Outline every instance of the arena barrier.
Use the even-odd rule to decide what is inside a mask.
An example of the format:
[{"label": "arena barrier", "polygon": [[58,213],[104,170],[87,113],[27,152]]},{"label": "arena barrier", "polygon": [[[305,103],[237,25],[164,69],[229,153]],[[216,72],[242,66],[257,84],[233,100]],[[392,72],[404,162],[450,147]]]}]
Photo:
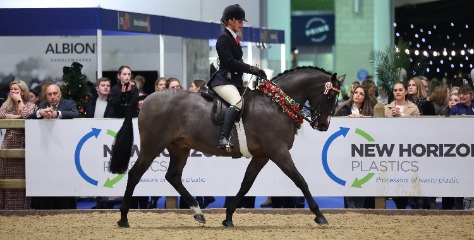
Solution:
[{"label": "arena barrier", "polygon": [[[468,197],[472,196],[473,175],[468,171],[473,167],[473,158],[472,129],[466,128],[472,120],[459,117],[422,118],[358,119],[334,118],[328,132],[317,132],[305,125],[298,133],[292,152],[295,163],[307,181],[314,196],[377,196],[376,208],[385,208],[385,196],[459,196]],[[75,119],[71,120],[14,120],[0,120],[0,128],[22,128],[26,126],[26,150],[1,150],[1,156],[22,160],[26,158],[26,179],[0,180],[0,188],[26,188],[28,196],[122,196],[126,183],[127,174],[115,176],[105,170],[115,132],[121,127],[122,119]],[[186,186],[195,196],[232,196],[237,192],[249,159],[235,159],[209,156],[192,150],[183,177]],[[298,196],[302,193],[270,162],[264,169],[249,193],[250,196]],[[167,154],[165,150],[151,167],[150,176],[144,175],[144,180],[137,187],[135,196],[166,196],[176,199],[177,193],[163,178],[166,168]],[[402,169],[396,173],[386,171],[388,166],[381,163],[391,145],[396,143],[393,155],[401,159],[392,169]],[[331,141],[330,153],[329,160],[321,156],[321,149]],[[345,138],[340,137],[336,139],[335,135],[343,125],[350,130]],[[131,164],[136,160],[139,143],[136,142],[137,147],[133,148]],[[338,155],[345,152],[355,155],[352,160]],[[135,141],[139,141],[138,131],[135,131]],[[345,172],[356,172],[352,176]],[[216,182],[225,186],[215,186]],[[310,144],[311,150],[304,144]],[[356,186],[351,180],[357,180]],[[340,180],[344,180],[345,185],[341,184]],[[176,206],[166,205],[171,208]]]}]

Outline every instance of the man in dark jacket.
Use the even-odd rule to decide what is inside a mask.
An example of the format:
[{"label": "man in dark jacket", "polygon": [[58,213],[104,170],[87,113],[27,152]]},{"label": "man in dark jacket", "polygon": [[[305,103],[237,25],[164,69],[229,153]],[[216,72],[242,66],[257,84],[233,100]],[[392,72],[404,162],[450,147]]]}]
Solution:
[{"label": "man in dark jacket", "polygon": [[115,118],[114,110],[111,103],[110,88],[111,83],[110,79],[103,77],[104,78],[99,78],[96,82],[97,97],[92,99],[87,103],[86,108],[86,118]]}]

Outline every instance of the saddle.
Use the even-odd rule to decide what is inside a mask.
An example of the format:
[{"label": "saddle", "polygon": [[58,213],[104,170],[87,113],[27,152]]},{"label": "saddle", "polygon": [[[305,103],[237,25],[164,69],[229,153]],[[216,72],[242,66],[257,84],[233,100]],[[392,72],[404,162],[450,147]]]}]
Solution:
[{"label": "saddle", "polygon": [[[212,120],[215,125],[221,125],[223,122],[225,113],[230,106],[230,105],[219,96],[218,97],[217,93],[206,85],[205,85],[201,91],[201,96],[208,101],[213,101],[213,104],[211,112],[211,116]],[[240,112],[239,116],[236,121],[239,121],[244,111],[244,104],[242,104],[242,108]]]}]

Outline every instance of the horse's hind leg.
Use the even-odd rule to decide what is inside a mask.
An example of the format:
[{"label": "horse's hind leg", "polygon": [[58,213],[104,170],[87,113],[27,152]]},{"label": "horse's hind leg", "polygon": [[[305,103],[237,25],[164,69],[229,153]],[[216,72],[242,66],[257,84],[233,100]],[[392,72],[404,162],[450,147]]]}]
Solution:
[{"label": "horse's hind leg", "polygon": [[254,157],[250,162],[246,170],[245,175],[240,187],[239,191],[236,196],[226,209],[226,219],[221,223],[227,227],[234,227],[232,218],[238,204],[242,201],[244,197],[248,192],[253,184],[257,176],[260,172],[263,167],[265,166],[269,159],[267,158],[258,158]]},{"label": "horse's hind leg", "polygon": [[153,161],[158,155],[161,151],[155,150],[160,148],[150,148],[154,151],[150,152],[146,151],[151,147],[146,147],[142,144],[140,153],[137,160],[133,166],[128,173],[128,179],[125,193],[121,205],[120,209],[121,215],[121,219],[116,223],[121,227],[129,227],[128,219],[127,216],[129,211],[134,190],[139,181],[143,175],[150,166]]},{"label": "horse's hind leg", "polygon": [[167,172],[165,176],[166,180],[171,184],[190,207],[194,212],[194,218],[199,222],[204,223],[206,222],[198,203],[188,191],[184,186],[182,182],[182,173],[187,161],[189,155],[190,149],[186,148],[181,148],[175,145],[167,147],[170,155],[170,161],[169,166]]},{"label": "horse's hind leg", "polygon": [[288,151],[283,151],[285,152],[280,151],[279,154],[271,158],[279,168],[293,181],[298,188],[302,191],[305,198],[308,203],[310,210],[316,215],[315,222],[319,224],[328,224],[328,222],[320,210],[318,205],[315,200],[314,200],[306,182],[295,166],[290,154]]}]

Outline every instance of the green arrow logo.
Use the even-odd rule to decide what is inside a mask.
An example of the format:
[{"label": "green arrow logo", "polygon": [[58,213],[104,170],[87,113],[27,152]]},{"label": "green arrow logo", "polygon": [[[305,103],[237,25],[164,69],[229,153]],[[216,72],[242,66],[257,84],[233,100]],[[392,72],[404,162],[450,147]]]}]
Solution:
[{"label": "green arrow logo", "polygon": [[[113,188],[113,185],[120,181],[125,175],[125,173],[121,174],[120,174],[114,178],[113,179],[107,178],[106,182],[104,183],[103,187],[112,188]],[[116,137],[116,132],[112,131],[113,130],[108,129],[106,133],[114,138]]]},{"label": "green arrow logo", "polygon": [[107,179],[103,186],[104,187],[113,188],[113,185],[120,181],[125,175],[125,173],[121,174],[119,174],[119,175],[112,179],[108,178]]},{"label": "green arrow logo", "polygon": [[356,177],[352,185],[351,186],[351,187],[360,188],[362,187],[362,185],[369,181],[375,174],[376,173],[368,173],[366,176],[361,179],[360,180]]}]

